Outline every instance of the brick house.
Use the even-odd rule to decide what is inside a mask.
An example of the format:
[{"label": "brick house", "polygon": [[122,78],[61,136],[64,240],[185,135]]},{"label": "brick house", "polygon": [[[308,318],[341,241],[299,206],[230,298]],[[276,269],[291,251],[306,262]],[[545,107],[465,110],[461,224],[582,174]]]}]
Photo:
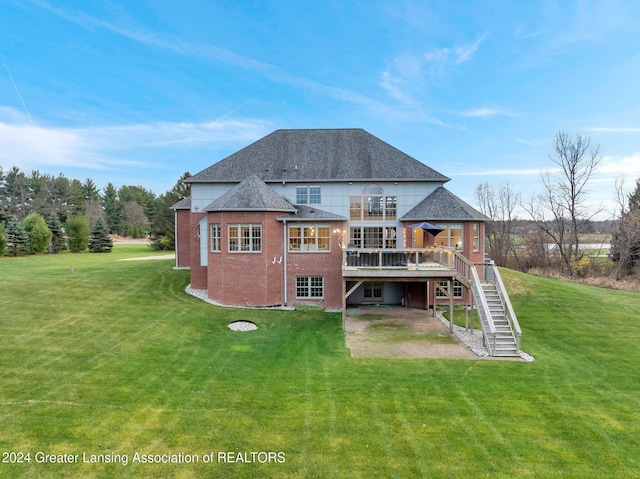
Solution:
[{"label": "brick house", "polygon": [[393,304],[433,310],[438,304],[448,304],[452,315],[455,301],[474,306],[482,323],[485,337],[494,355],[518,355],[521,332],[496,268],[485,261],[484,236],[486,217],[443,187],[451,179],[361,129],[312,129],[304,130],[277,130],[189,178],[191,196],[174,205],[176,224],[176,267],[190,268],[191,288],[206,290],[209,299],[225,305],[257,307],[315,305],[344,312],[350,304]]}]

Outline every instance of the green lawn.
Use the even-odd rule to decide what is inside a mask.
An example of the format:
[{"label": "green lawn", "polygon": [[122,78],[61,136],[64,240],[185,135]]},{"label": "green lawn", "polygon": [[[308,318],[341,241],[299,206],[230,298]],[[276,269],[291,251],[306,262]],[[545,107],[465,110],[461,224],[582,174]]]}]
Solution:
[{"label": "green lawn", "polygon": [[[124,257],[157,254],[139,246],[116,246],[112,254],[58,255],[0,259],[0,454],[9,462],[19,457],[7,453],[29,453],[29,463],[0,463],[0,477],[242,477],[325,478],[420,477],[445,478],[640,478],[640,350],[640,294],[600,289],[504,271],[523,330],[523,349],[536,357],[535,363],[483,360],[351,359],[340,328],[340,315],[312,311],[261,311],[214,307],[184,294],[189,272],[172,270],[173,261],[116,261]],[[112,457],[126,457],[129,463],[40,463],[43,453]],[[284,462],[219,463],[218,452],[284,453]],[[195,454],[200,463],[156,464],[131,463],[135,455]],[[234,319],[250,319],[259,325],[257,332],[231,332],[225,324]]]}]

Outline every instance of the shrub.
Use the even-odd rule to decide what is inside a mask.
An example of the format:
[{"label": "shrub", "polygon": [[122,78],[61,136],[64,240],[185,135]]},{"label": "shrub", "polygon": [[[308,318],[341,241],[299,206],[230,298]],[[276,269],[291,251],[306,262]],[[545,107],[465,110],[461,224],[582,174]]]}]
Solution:
[{"label": "shrub", "polygon": [[31,253],[46,253],[52,238],[52,233],[47,226],[43,217],[39,214],[34,212],[30,214],[21,222],[26,232],[29,239],[29,248]]},{"label": "shrub", "polygon": [[68,237],[68,247],[71,252],[84,252],[88,246],[90,233],[88,216],[82,215],[77,215],[68,219],[66,223],[66,230]]}]

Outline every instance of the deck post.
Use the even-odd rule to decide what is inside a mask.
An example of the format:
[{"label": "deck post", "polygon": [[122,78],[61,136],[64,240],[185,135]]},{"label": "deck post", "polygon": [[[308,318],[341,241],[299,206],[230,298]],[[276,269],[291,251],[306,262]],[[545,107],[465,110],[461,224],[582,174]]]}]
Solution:
[{"label": "deck post", "polygon": [[453,333],[453,320],[454,308],[453,295],[453,281],[449,279],[448,283],[449,295],[449,305],[450,327],[450,332]]},{"label": "deck post", "polygon": [[343,332],[345,329],[346,306],[346,280],[343,276],[342,281],[342,309],[341,320]]}]

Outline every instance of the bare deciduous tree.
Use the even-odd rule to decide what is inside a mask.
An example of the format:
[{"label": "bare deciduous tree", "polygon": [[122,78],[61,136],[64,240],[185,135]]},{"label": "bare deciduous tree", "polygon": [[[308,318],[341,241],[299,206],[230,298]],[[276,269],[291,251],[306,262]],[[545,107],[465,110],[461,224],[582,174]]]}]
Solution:
[{"label": "bare deciduous tree", "polygon": [[514,246],[513,223],[515,217],[514,212],[520,201],[520,194],[515,192],[508,184],[502,186],[497,190],[487,183],[476,186],[475,196],[482,213],[491,218],[492,222],[487,225],[487,247],[489,255],[501,266],[509,266],[509,260],[510,254],[517,262],[517,252]]},{"label": "bare deciduous tree", "polygon": [[623,193],[623,182],[616,181],[616,190],[620,214],[612,230],[612,257],[617,263],[615,275],[617,279],[632,273],[634,268],[640,261],[640,180],[637,180],[635,191],[628,196],[628,209],[625,204],[625,196]]},{"label": "bare deciduous tree", "polygon": [[598,144],[592,147],[590,136],[577,134],[572,136],[564,132],[557,132],[554,142],[554,153],[549,157],[559,168],[559,174],[542,173],[543,193],[533,198],[527,205],[523,205],[541,230],[545,232],[556,247],[566,272],[572,276],[575,271],[575,262],[581,258],[579,235],[583,227],[599,211],[589,211],[586,206],[587,184],[595,172],[600,161]]}]

